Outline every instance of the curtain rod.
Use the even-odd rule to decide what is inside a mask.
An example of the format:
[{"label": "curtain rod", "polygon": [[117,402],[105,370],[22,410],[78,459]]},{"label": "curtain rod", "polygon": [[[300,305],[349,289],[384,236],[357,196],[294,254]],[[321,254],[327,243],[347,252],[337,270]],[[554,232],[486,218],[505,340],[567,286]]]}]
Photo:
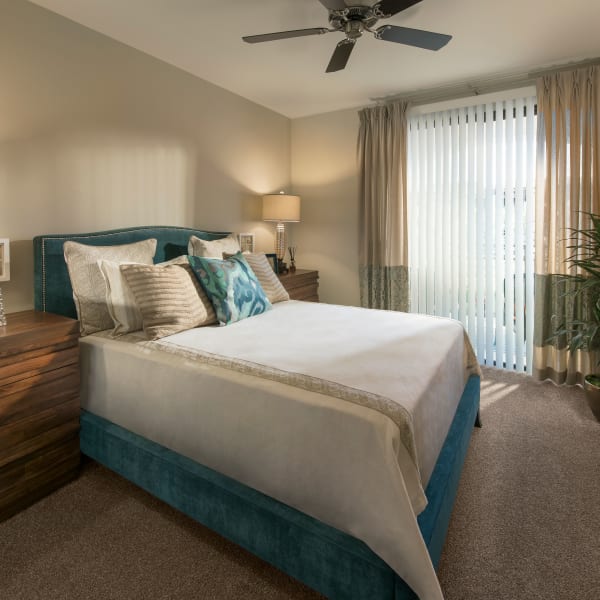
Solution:
[{"label": "curtain rod", "polygon": [[464,97],[475,96],[534,85],[539,77],[573,69],[600,64],[600,57],[576,62],[567,63],[537,70],[475,80],[456,85],[456,84],[411,92],[380,97],[371,98],[371,102],[384,103],[397,100],[405,100],[414,106],[444,101],[448,101]]}]

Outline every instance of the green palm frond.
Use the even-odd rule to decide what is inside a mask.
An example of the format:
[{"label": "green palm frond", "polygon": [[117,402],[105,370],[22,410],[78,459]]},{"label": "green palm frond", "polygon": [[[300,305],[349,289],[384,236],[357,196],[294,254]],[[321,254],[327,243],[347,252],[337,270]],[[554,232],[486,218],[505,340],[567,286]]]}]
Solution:
[{"label": "green palm frond", "polygon": [[589,218],[590,227],[586,228],[569,227],[569,243],[567,247],[569,254],[565,261],[573,274],[560,279],[556,285],[563,288],[560,294],[561,298],[570,298],[574,303],[576,314],[573,318],[567,319],[556,327],[549,341],[562,341],[570,351],[583,350],[600,350],[600,215],[589,213],[581,213]]}]

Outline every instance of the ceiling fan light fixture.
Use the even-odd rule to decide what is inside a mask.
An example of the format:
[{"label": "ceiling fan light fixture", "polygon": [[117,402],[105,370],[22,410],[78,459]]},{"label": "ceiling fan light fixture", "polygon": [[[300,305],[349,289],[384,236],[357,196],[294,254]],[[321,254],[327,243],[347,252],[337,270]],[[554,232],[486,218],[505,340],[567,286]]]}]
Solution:
[{"label": "ceiling fan light fixture", "polygon": [[346,24],[345,31],[347,38],[355,40],[362,36],[362,33],[364,29],[363,23],[359,21],[351,21]]}]

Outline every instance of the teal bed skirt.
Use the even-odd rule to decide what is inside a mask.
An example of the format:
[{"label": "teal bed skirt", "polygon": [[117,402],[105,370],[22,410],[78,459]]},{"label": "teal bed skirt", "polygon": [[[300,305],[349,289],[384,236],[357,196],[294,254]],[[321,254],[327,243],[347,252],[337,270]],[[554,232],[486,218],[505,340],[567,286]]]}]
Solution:
[{"label": "teal bed skirt", "polygon": [[[390,567],[362,542],[305,514],[199,464],[177,453],[84,410],[81,417],[81,449],[83,453],[136,484],[167,503],[328,597],[337,600],[413,600],[418,598]],[[478,411],[480,384],[479,377],[471,377],[467,383],[455,416],[427,488],[428,506],[418,518],[419,525],[435,566],[439,561],[465,456]]]}]

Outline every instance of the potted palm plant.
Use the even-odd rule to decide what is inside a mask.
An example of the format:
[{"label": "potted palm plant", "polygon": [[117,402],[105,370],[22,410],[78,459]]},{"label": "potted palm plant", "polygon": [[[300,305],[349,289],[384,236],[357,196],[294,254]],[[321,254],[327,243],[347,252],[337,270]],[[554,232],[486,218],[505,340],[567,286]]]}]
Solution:
[{"label": "potted palm plant", "polygon": [[[567,248],[572,253],[566,260],[569,266],[577,274],[561,278],[558,284],[563,286],[562,296],[571,301],[569,315],[554,332],[551,339],[567,339],[567,349],[572,353],[579,350],[590,352],[592,360],[599,364],[600,346],[600,215],[588,213],[592,227],[586,228],[570,228],[570,244]],[[584,379],[584,388],[587,401],[596,418],[600,421],[600,373],[587,373]]]}]

